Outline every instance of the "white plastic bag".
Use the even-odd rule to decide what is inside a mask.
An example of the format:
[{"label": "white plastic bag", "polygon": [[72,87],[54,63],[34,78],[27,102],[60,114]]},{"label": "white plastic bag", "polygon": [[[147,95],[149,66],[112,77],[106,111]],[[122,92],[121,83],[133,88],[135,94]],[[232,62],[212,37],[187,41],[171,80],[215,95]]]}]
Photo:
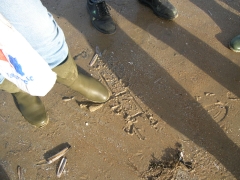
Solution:
[{"label": "white plastic bag", "polygon": [[36,52],[22,35],[0,14],[0,74],[13,83],[22,90],[34,96],[44,96],[51,90],[54,85],[56,81],[56,73],[54,73],[48,65],[46,61]]}]

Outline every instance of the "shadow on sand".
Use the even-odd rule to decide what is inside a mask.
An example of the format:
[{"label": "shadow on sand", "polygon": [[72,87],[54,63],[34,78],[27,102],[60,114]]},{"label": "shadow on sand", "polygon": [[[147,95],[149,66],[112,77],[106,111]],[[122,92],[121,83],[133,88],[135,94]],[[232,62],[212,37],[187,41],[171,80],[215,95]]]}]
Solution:
[{"label": "shadow on sand", "polygon": [[[94,49],[96,45],[108,47],[112,49],[121,47],[125,52],[124,48],[135,47],[139,56],[133,58],[129,56],[135,66],[127,66],[129,60],[116,53],[117,60],[113,62],[105,57],[105,62],[113,72],[127,84],[133,93],[141,97],[142,102],[158,115],[168,124],[184,135],[195,143],[209,152],[219,161],[238,179],[240,178],[240,173],[239,169],[240,165],[239,147],[229,138],[214,120],[201,105],[162,67],[144,50],[137,44],[126,34],[124,29],[118,28],[117,33],[113,36],[107,36],[92,30],[88,32],[83,25],[93,29],[90,24],[89,19],[83,19],[80,14],[87,13],[86,6],[86,2],[81,2],[72,0],[69,4],[73,4],[76,6],[71,6],[71,11],[63,11],[65,2],[59,2],[54,5],[55,9],[50,6],[47,1],[44,4],[48,9],[52,13],[65,18],[77,29],[84,34],[87,39]],[[179,54],[183,56],[228,90],[240,97],[239,84],[233,82],[239,77],[240,68],[210,46],[189,32],[183,27],[174,22],[169,22],[159,19],[159,24],[148,32],[157,39],[174,49]],[[136,1],[130,1],[128,7],[119,5],[110,0],[109,5],[121,14],[125,18],[130,21],[141,29],[146,30],[153,21],[156,23],[156,18],[153,14],[149,15],[144,14],[143,11],[148,12],[152,12],[147,10]],[[218,13],[217,18],[213,18],[223,31],[227,34],[227,26],[222,21],[218,21],[224,14],[221,6],[216,6],[215,1],[202,1],[192,0],[191,2],[195,4],[202,9],[213,6]],[[141,66],[146,64],[150,64],[150,68]],[[153,82],[160,77],[161,77],[157,84]],[[190,45],[186,47],[186,38]],[[237,19],[236,15],[232,14],[233,18]],[[136,9],[131,12],[131,8]],[[222,44],[227,44],[222,40]],[[131,82],[139,82],[134,84]]]}]

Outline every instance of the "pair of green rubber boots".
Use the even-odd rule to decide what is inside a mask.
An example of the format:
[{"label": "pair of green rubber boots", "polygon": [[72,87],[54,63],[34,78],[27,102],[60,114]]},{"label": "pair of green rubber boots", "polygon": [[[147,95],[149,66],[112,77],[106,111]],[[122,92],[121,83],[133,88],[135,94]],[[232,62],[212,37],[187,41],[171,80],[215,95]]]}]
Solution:
[{"label": "pair of green rubber boots", "polygon": [[229,46],[230,49],[235,52],[240,52],[240,35],[239,35],[235,37],[230,41]]},{"label": "pair of green rubber boots", "polygon": [[[88,76],[78,73],[76,64],[72,58],[69,54],[65,61],[61,64],[52,70],[57,74],[57,82],[63,84],[80,93],[84,96],[89,100],[93,102],[99,103],[103,103],[107,101],[110,97],[110,93],[106,87],[101,83],[97,80],[92,77]],[[12,93],[19,110],[27,121],[33,125],[37,127],[43,127],[47,125],[49,121],[45,108],[40,98],[36,96],[32,96],[22,91],[18,91],[20,92]]]}]

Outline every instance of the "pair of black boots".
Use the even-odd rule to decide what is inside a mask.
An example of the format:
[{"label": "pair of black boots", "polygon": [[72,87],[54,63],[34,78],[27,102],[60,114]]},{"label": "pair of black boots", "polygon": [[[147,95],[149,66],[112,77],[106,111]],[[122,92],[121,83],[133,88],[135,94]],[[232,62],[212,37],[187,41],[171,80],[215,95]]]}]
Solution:
[{"label": "pair of black boots", "polygon": [[[108,8],[104,0],[99,3],[95,3],[90,0],[87,0],[87,6],[91,19],[91,21],[94,27],[101,32],[105,34],[111,34],[115,33],[116,29],[116,26],[110,15]],[[173,20],[173,19],[177,18],[178,14],[177,9],[167,0],[139,0],[139,2],[148,6],[152,9],[157,16],[168,20]]]}]

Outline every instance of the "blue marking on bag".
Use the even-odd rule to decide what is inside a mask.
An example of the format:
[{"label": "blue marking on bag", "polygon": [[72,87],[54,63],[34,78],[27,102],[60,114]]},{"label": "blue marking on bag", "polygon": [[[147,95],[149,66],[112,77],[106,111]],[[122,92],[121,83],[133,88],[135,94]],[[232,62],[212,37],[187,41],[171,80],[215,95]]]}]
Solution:
[{"label": "blue marking on bag", "polygon": [[15,78],[15,79],[23,81],[26,85],[27,84],[29,83],[27,82],[34,81],[34,78],[32,76],[26,77],[24,78],[26,79],[24,79],[13,73],[8,74],[10,73],[5,73],[7,74],[9,78]]},{"label": "blue marking on bag", "polygon": [[24,72],[22,71],[22,67],[21,66],[18,62],[16,58],[15,58],[10,55],[8,55],[10,62],[13,66],[17,73],[21,75],[22,76],[24,76]]}]

